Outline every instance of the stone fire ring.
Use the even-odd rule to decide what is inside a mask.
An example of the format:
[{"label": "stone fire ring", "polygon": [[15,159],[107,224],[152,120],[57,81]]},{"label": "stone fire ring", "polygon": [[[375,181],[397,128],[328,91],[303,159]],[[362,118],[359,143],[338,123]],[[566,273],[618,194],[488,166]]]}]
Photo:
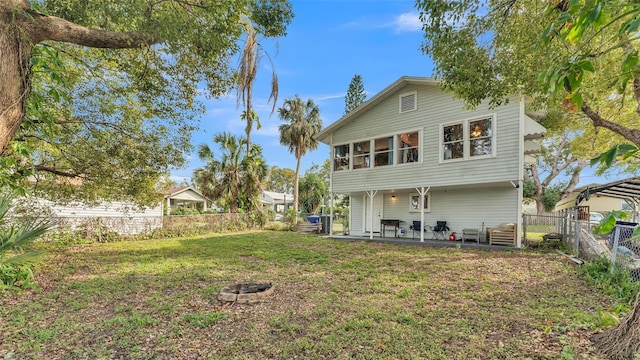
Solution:
[{"label": "stone fire ring", "polygon": [[274,290],[274,286],[270,283],[255,284],[249,283],[251,284],[238,284],[223,288],[218,295],[218,300],[225,302],[247,303],[251,303],[259,301],[271,295]]}]

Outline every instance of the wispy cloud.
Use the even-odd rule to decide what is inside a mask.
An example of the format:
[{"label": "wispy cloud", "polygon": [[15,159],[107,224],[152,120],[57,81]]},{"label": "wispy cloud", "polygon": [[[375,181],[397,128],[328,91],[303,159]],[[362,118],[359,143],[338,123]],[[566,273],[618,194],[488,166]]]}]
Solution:
[{"label": "wispy cloud", "polygon": [[371,29],[391,29],[395,33],[417,32],[422,30],[422,23],[420,20],[418,12],[413,11],[402,13],[392,18],[380,19],[375,19],[368,17],[363,17],[343,24],[344,28],[368,30]]},{"label": "wispy cloud", "polygon": [[421,31],[423,25],[419,18],[419,14],[416,12],[409,12],[398,15],[391,24],[391,26],[394,30],[399,33],[406,32],[410,32]]}]

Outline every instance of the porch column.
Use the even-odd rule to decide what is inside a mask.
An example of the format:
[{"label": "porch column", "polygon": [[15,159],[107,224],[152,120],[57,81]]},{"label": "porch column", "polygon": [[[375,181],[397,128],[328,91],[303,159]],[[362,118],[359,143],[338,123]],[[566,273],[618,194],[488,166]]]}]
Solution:
[{"label": "porch column", "polygon": [[425,196],[429,190],[430,188],[431,187],[424,188],[424,185],[423,187],[417,188],[416,189],[420,196],[420,211],[421,217],[420,222],[421,226],[420,233],[420,241],[424,243],[424,229],[425,225],[424,212],[424,206]]},{"label": "porch column", "polygon": [[371,191],[366,191],[366,193],[369,197],[370,213],[370,229],[369,233],[371,241],[373,238],[373,227],[374,221],[373,223],[374,218],[373,211],[373,199],[377,193],[379,191],[375,190],[369,190]]}]

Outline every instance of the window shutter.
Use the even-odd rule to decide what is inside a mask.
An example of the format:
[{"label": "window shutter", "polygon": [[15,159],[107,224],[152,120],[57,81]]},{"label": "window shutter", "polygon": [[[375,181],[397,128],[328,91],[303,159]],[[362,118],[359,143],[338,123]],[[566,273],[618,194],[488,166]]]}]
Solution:
[{"label": "window shutter", "polygon": [[402,95],[400,98],[400,113],[416,110],[416,93],[410,93],[412,94]]}]

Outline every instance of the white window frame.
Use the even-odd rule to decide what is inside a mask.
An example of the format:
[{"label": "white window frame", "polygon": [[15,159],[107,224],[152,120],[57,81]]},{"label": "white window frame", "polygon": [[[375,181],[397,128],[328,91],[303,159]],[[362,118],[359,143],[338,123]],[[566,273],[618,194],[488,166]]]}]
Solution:
[{"label": "white window frame", "polygon": [[[341,143],[343,144],[339,144],[333,145],[331,151],[332,159],[331,164],[332,162],[331,171],[334,172],[348,171],[352,169],[352,157],[353,144],[349,143]],[[344,146],[349,146],[349,154],[347,158],[349,162],[347,168],[343,169],[336,169],[335,166],[336,155],[335,152],[335,147]]]},{"label": "white window frame", "polygon": [[[497,129],[496,121],[497,117],[495,113],[483,115],[440,124],[439,133],[439,163],[445,163],[492,158],[496,156],[496,127]],[[470,122],[481,120],[487,118],[491,118],[491,153],[486,155],[470,156],[470,147],[471,139],[469,129]],[[463,158],[448,159],[444,159],[444,127],[455,125],[457,124],[462,124],[463,130]]]},{"label": "white window frame", "polygon": [[[411,193],[409,197],[409,212],[411,213],[420,212],[420,194]],[[425,205],[424,212],[430,212],[431,208],[431,193],[428,193],[423,196],[425,196],[425,200],[424,205]],[[417,208],[415,205],[415,201],[417,201]]]},{"label": "white window frame", "polygon": [[[399,132],[394,135],[394,139],[395,143],[394,145],[395,149],[395,156],[394,160],[396,166],[409,166],[413,164],[419,164],[423,163],[424,153],[424,148],[423,139],[424,137],[422,128],[418,129],[413,129]],[[417,131],[418,135],[418,161],[414,162],[400,162],[400,159],[402,148],[400,148],[400,142],[398,138],[400,134],[412,133]]]},{"label": "white window frame", "polygon": [[[375,168],[376,167],[392,167],[397,165],[396,158],[396,151],[397,145],[396,134],[392,134],[390,135],[384,135],[376,137],[371,139],[371,146],[372,162],[371,167]],[[386,139],[388,141],[389,138],[391,138],[391,145],[393,148],[389,150],[380,151],[376,151],[375,144],[376,140],[382,139]],[[391,153],[391,164],[379,165],[375,165],[376,156],[379,154],[387,154],[387,158],[389,158],[389,153]]]},{"label": "white window frame", "polygon": [[[424,162],[424,128],[419,128],[417,129],[412,129],[391,133],[385,134],[371,138],[355,140],[348,143],[334,144],[331,151],[332,159],[332,166],[331,170],[334,172],[351,171],[364,171],[375,168],[392,168],[398,166],[410,166],[416,164],[420,164]],[[399,146],[400,144],[398,136],[405,133],[412,133],[417,131],[419,140],[418,143],[418,161],[414,162],[402,163],[399,162],[400,152]],[[375,148],[375,139],[389,138],[390,136],[393,140],[392,158],[393,164],[375,166],[375,157],[376,153]],[[354,168],[355,161],[354,152],[356,143],[368,142],[370,143],[369,152],[369,167]],[[349,164],[348,168],[341,170],[335,170],[335,147],[348,145],[349,146],[349,156],[348,158]]]},{"label": "white window frame", "polygon": [[[367,139],[369,140],[355,141],[351,143],[350,164],[351,165],[350,170],[364,170],[369,169],[373,167],[372,158],[373,160],[373,152],[374,154],[373,148],[374,144],[373,144],[371,139]],[[366,143],[367,141],[369,144],[369,153],[366,155],[360,155],[357,157],[362,157],[364,162],[368,162],[368,166],[357,168],[354,167],[356,158],[355,150],[356,150],[355,146],[359,143]]]},{"label": "white window frame", "polygon": [[[417,91],[414,91],[405,93],[399,95],[399,112],[400,114],[418,110],[417,109]],[[412,109],[404,110],[403,112],[403,105],[402,107],[403,102],[403,98],[407,97],[413,95],[413,107]]]}]

